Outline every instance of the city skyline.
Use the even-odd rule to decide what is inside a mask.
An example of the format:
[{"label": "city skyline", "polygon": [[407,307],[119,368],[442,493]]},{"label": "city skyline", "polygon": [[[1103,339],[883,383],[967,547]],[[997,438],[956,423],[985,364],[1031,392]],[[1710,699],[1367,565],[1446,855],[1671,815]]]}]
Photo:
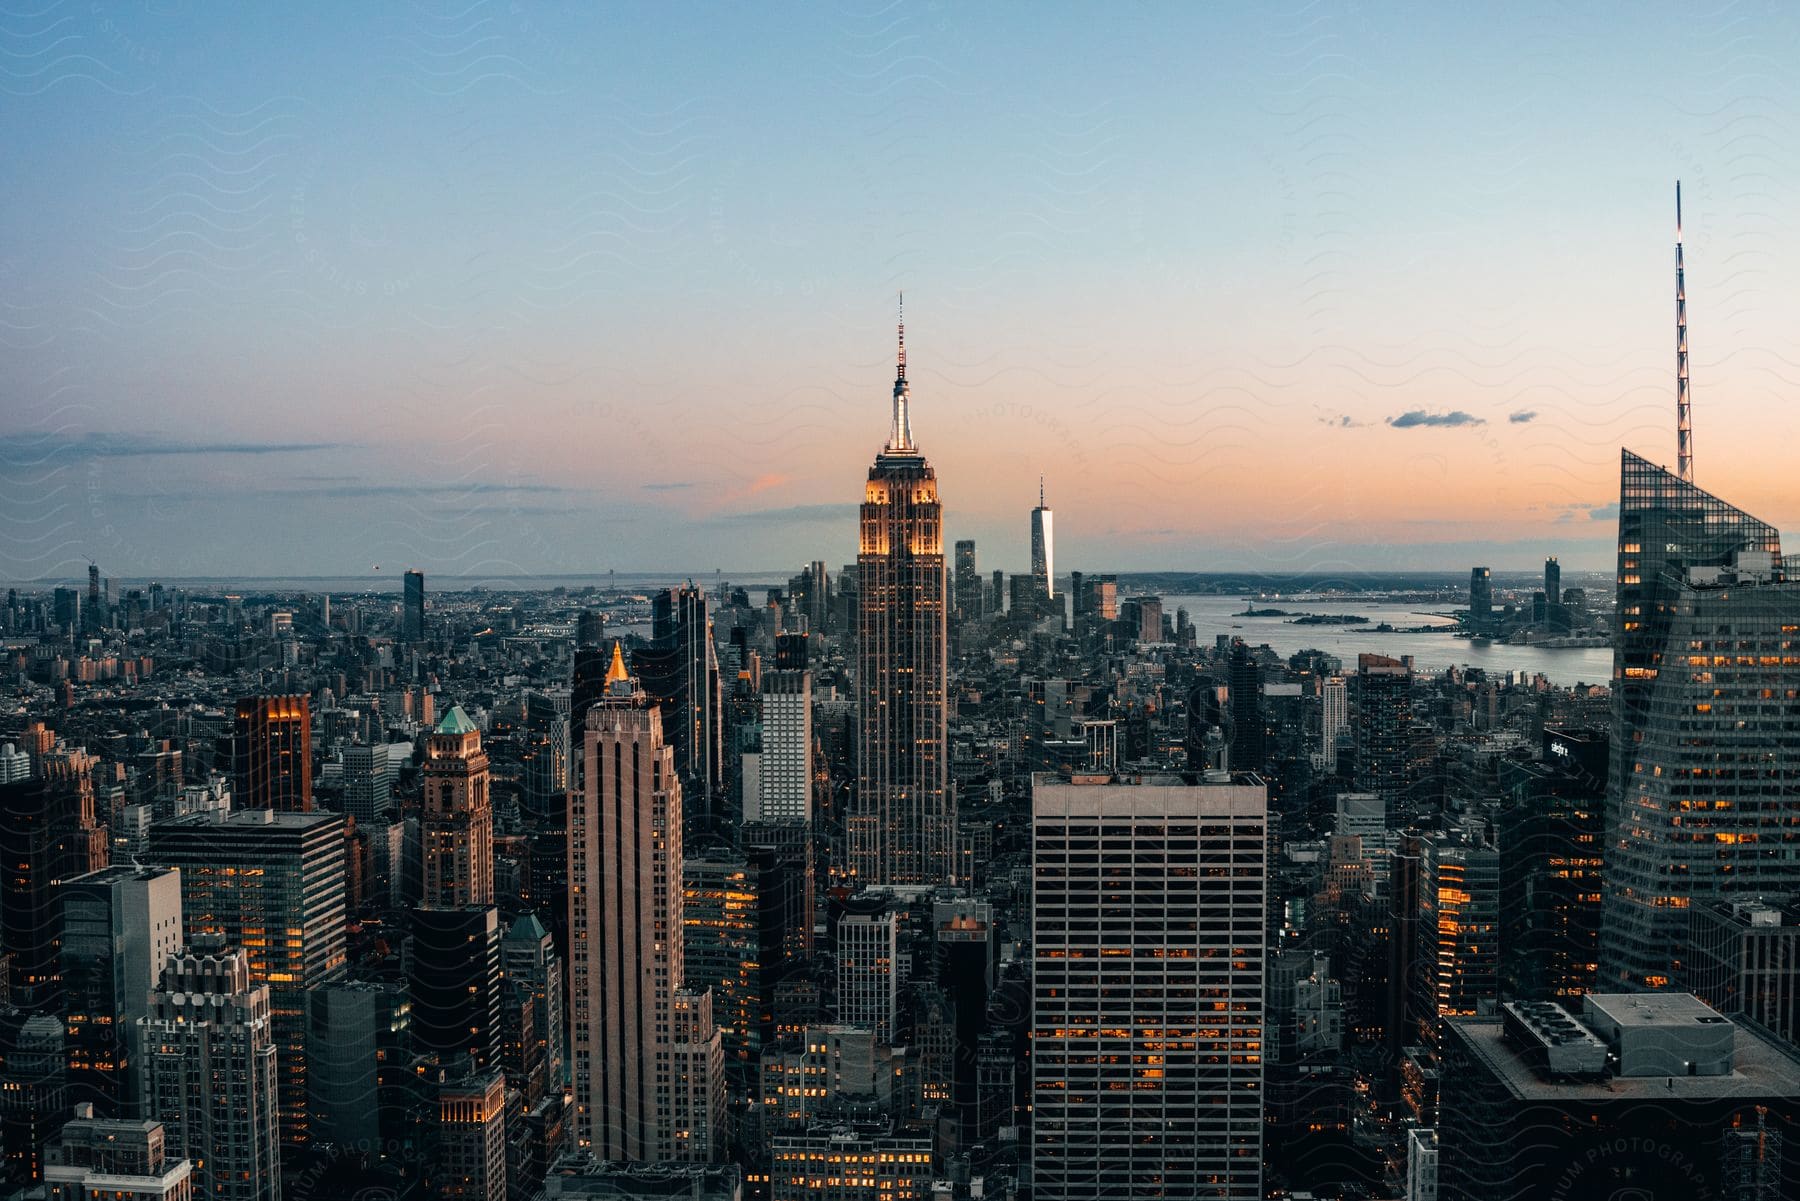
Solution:
[{"label": "city skyline", "polygon": [[[1730,480],[1743,504],[1790,528],[1800,516],[1772,458],[1747,449],[1797,431],[1784,389],[1798,245],[1779,219],[1798,174],[1774,130],[1798,97],[1755,47],[1793,39],[1792,14],[1757,14],[1754,30],[1668,8],[1644,14],[1629,36],[1587,13],[1524,18],[1171,14],[1161,37],[1047,11],[1015,60],[995,14],[849,11],[816,27],[731,16],[608,25],[567,14],[359,15],[314,31],[250,14],[225,38],[195,38],[198,15],[16,24],[18,100],[0,120],[24,170],[4,199],[12,395],[0,481],[18,497],[0,575],[23,581],[76,576],[91,558],[119,576],[362,574],[375,562],[466,578],[585,571],[761,570],[853,546],[852,482],[895,291],[913,290],[917,401],[946,480],[946,537],[975,539],[1009,571],[1029,562],[1017,521],[1041,472],[1060,500],[1064,562],[1104,570],[1521,568],[1553,553],[1573,569],[1604,568],[1612,542],[1611,459],[1618,445],[1675,464],[1671,182],[1684,180],[1697,480]],[[583,69],[603,46],[633,47],[605,82]],[[1213,72],[1183,71],[1192,44],[1215,47]],[[1455,119],[1406,99],[1455,92]]]}]

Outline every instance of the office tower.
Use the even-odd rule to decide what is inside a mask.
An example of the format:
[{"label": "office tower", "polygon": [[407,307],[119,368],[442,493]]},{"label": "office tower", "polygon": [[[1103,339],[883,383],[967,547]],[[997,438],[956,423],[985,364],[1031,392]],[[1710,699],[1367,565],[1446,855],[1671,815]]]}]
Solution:
[{"label": "office tower", "polygon": [[502,933],[498,911],[491,906],[470,905],[452,908],[423,908],[412,911],[412,931],[407,943],[407,969],[414,1048],[446,1069],[465,1058],[482,1067],[499,1063],[502,1011]]},{"label": "office tower", "polygon": [[1438,1145],[1439,1201],[1539,1201],[1546,1198],[1653,1198],[1664,1201],[1789,1197],[1800,1172],[1800,1058],[1756,1027],[1722,1016],[1691,995],[1591,994],[1583,998],[1579,1014],[1556,1003],[1507,1003],[1495,1017],[1455,1018],[1446,1023]]},{"label": "office tower", "polygon": [[196,1172],[192,1161],[169,1152],[165,1130],[159,1121],[96,1118],[93,1106],[79,1103],[46,1154],[44,1181],[46,1201],[190,1201],[195,1196]]},{"label": "office tower", "polygon": [[571,750],[571,692],[567,690],[534,690],[526,690],[523,698],[522,803],[525,814],[540,821],[555,816],[560,824],[570,778]]},{"label": "office tower", "polygon": [[59,587],[54,590],[52,613],[54,622],[58,630],[71,636],[80,634],[83,630],[81,595],[76,589]]},{"label": "office tower", "polygon": [[1053,528],[1053,511],[1045,504],[1043,480],[1040,476],[1040,496],[1038,506],[1033,509],[1031,517],[1031,562],[1032,577],[1036,584],[1039,597],[1046,601],[1054,597]]},{"label": "office tower", "polygon": [[1267,751],[1267,724],[1263,707],[1262,667],[1241,639],[1233,638],[1227,657],[1227,668],[1232,712],[1230,765],[1233,771],[1260,772],[1264,770]]},{"label": "office tower", "polygon": [[46,1148],[68,1115],[64,1022],[53,1013],[34,1013],[11,1006],[0,1006],[0,1153],[4,1158],[0,1178],[10,1190],[26,1188],[42,1181]]},{"label": "office tower", "polygon": [[1418,1034],[1425,1044],[1436,1046],[1443,1019],[1477,1014],[1496,1002],[1499,991],[1500,858],[1494,847],[1476,842],[1458,831],[1428,834],[1421,839],[1417,968],[1424,1005]]},{"label": "office tower", "polygon": [[1543,571],[1544,591],[1548,605],[1552,607],[1561,604],[1560,565],[1558,559],[1554,556],[1546,558]]},{"label": "office tower", "polygon": [[[525,901],[535,910],[549,932],[560,957],[567,953],[567,832],[569,791],[573,784],[579,730],[573,725],[573,690],[535,691],[526,691],[524,702],[522,817],[529,838]],[[578,646],[577,658],[599,652]]]},{"label": "office tower", "polygon": [[1500,947],[1503,991],[1509,998],[1539,1000],[1579,996],[1593,989],[1597,965],[1601,907],[1606,777],[1609,747],[1605,731],[1545,728],[1540,760],[1502,760],[1499,765],[1502,800],[1495,820],[1496,844],[1502,866]]},{"label": "office tower", "polygon": [[683,861],[683,937],[686,982],[695,989],[711,988],[726,1065],[737,1075],[744,1076],[761,1052],[760,936],[758,882],[745,857],[726,846],[716,844],[696,853],[690,852]]},{"label": "office tower", "polygon": [[716,648],[705,593],[691,585],[661,591],[652,601],[653,647],[632,653],[636,677],[661,711],[663,729],[681,781],[684,800],[683,823],[695,838],[719,829],[723,815],[713,809],[722,783],[723,729],[723,694]]},{"label": "office tower", "polygon": [[1355,757],[1355,782],[1359,791],[1381,794],[1396,827],[1404,827],[1412,816],[1409,797],[1412,670],[1408,663],[1378,654],[1359,654],[1356,680]]},{"label": "office tower", "polygon": [[168,960],[183,944],[180,875],[174,870],[115,865],[62,882],[56,891],[60,916],[60,957],[69,1066],[70,1103],[92,1105],[101,1116],[114,1117],[129,1113],[133,1100],[130,1037]]},{"label": "office tower", "polygon": [[1690,954],[1681,984],[1721,1012],[1748,1017],[1793,1046],[1800,1046],[1800,899],[1714,900],[1694,905],[1690,912]]},{"label": "office tower", "polygon": [[814,560],[810,569],[810,583],[807,599],[807,613],[810,633],[821,634],[825,632],[829,623],[830,603],[830,585],[824,561]]},{"label": "office tower", "polygon": [[170,1152],[194,1160],[198,1173],[197,1195],[205,1201],[274,1201],[281,1196],[281,1163],[278,1150],[277,1048],[272,1027],[270,987],[253,981],[247,952],[219,935],[196,933],[184,951],[170,958],[139,1026],[142,1055],[141,1115],[163,1124]]},{"label": "office tower", "polygon": [[11,957],[7,982],[12,1002],[26,1008],[56,1004],[60,991],[56,887],[62,882],[98,870],[108,863],[107,831],[97,823],[93,772],[96,760],[85,751],[57,748],[42,755],[38,775],[0,787],[0,867],[0,947]]},{"label": "office tower", "polygon": [[482,748],[480,731],[459,706],[453,706],[428,737],[424,767],[424,812],[421,821],[425,907],[450,908],[491,905],[493,901],[493,819],[489,790],[489,760]]},{"label": "office tower", "polygon": [[343,980],[308,991],[309,1110],[314,1143],[348,1150],[373,1144],[382,1156],[401,1146],[416,1115],[410,1109],[416,1090],[410,1034],[410,1003],[405,985],[362,980]]},{"label": "office tower", "polygon": [[184,924],[191,944],[199,933],[221,933],[230,945],[244,948],[252,983],[268,985],[272,1030],[280,1058],[278,1099],[283,1140],[295,1144],[307,1142],[306,991],[343,978],[347,963],[345,830],[343,816],[329,813],[288,813],[264,809],[220,814],[197,814],[154,824],[151,830],[149,857],[153,863],[180,870]]},{"label": "office tower", "polygon": [[1005,583],[1005,577],[1002,570],[996,569],[992,574],[991,589],[987,602],[987,610],[989,614],[997,617],[1005,613],[1006,606]]},{"label": "office tower", "polygon": [[563,964],[555,950],[551,936],[535,914],[527,913],[515,919],[507,929],[502,941],[502,968],[506,983],[532,995],[536,1006],[535,1038],[540,1045],[548,1091],[559,1098],[567,1079],[567,1022]]},{"label": "office tower", "polygon": [[422,642],[425,637],[425,584],[423,571],[407,570],[403,577],[403,595],[401,621],[401,641],[409,643]]},{"label": "office tower", "polygon": [[358,830],[368,831],[387,827],[391,813],[393,773],[386,746],[352,745],[343,751],[344,767],[345,813],[354,819]]},{"label": "office tower", "polygon": [[88,590],[87,603],[84,610],[87,633],[98,633],[104,629],[106,624],[106,612],[102,597],[100,575],[97,565],[90,565],[88,572]]},{"label": "office tower", "polygon": [[1120,1196],[1262,1198],[1262,1057],[1264,990],[1266,788],[1251,775],[1225,783],[1186,783],[1176,776],[1068,784],[1040,775],[1033,785],[1032,1156],[1034,1196],[1050,1201]]},{"label": "office tower", "polygon": [[744,814],[745,821],[775,823],[793,822],[812,823],[813,780],[812,676],[810,670],[774,670],[761,673],[762,741],[757,763],[757,812]]},{"label": "office tower", "polygon": [[442,1072],[436,1091],[435,1153],[430,1160],[433,1195],[470,1201],[504,1201],[507,1196],[505,1077],[498,1067],[460,1067]]},{"label": "office tower", "polygon": [[672,993],[669,1023],[669,1158],[689,1162],[708,1162],[718,1158],[725,1145],[727,1097],[721,1035],[713,1014],[713,991],[703,987],[695,989],[679,988]]},{"label": "office tower", "polygon": [[987,1014],[996,982],[997,951],[991,906],[983,902],[934,906],[936,957],[936,978],[950,1006],[952,1042],[950,1099],[956,1114],[959,1148],[969,1147],[981,1137],[979,1093],[980,1046],[987,1029]]},{"label": "office tower", "polygon": [[1800,845],[1800,728],[1783,696],[1795,683],[1793,630],[1800,626],[1800,579],[1786,578],[1777,530],[1629,452],[1623,452],[1613,693],[1615,735],[1610,778],[1599,988],[1662,988],[1680,976],[1689,906],[1715,897],[1792,891]]},{"label": "office tower", "polygon": [[657,1067],[671,1063],[675,996],[684,983],[681,788],[672,748],[664,741],[661,712],[629,673],[616,644],[604,692],[589,711],[583,746],[583,791],[570,800],[569,899],[572,1051],[577,1145],[606,1160],[669,1160],[677,1156],[673,1082]]},{"label": "office tower", "polygon": [[308,812],[313,808],[310,703],[305,695],[247,697],[237,701],[234,743],[233,809],[271,809],[284,812]]},{"label": "office tower", "polygon": [[955,614],[959,621],[972,621],[982,619],[985,609],[982,582],[977,569],[976,544],[974,540],[958,540],[954,546],[954,583],[953,598]]},{"label": "office tower", "polygon": [[1478,636],[1492,633],[1493,627],[1491,571],[1486,567],[1476,567],[1471,570],[1470,587],[1470,608],[1469,627]]},{"label": "office tower", "polygon": [[912,440],[902,322],[889,438],[870,470],[860,517],[857,683],[859,701],[857,787],[848,821],[849,873],[860,883],[935,884],[951,878],[955,807],[947,772],[947,687],[945,577],[942,544],[942,510],[934,471]]},{"label": "office tower", "polygon": [[900,980],[898,928],[893,912],[847,913],[837,925],[838,1023],[869,1028],[881,1043],[893,1042]]},{"label": "office tower", "polygon": [[1336,770],[1339,745],[1349,726],[1348,688],[1342,676],[1333,675],[1322,678],[1319,683],[1321,703],[1320,741],[1316,753],[1316,763],[1322,770],[1331,771]]}]

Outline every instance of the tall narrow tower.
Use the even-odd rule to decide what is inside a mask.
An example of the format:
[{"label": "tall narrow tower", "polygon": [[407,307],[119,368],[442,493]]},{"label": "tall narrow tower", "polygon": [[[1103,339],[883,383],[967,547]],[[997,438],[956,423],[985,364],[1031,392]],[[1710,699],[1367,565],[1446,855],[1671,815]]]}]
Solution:
[{"label": "tall narrow tower", "polygon": [[1690,384],[1685,290],[1680,181],[1676,182],[1676,211],[1677,221],[1675,255],[1676,275],[1676,288],[1677,454],[1678,479],[1691,485],[1693,478]]},{"label": "tall narrow tower", "polygon": [[424,813],[422,825],[425,906],[444,909],[472,905],[484,906],[493,904],[493,820],[489,789],[489,759],[482,747],[480,730],[459,705],[452,707],[428,738],[424,774]]},{"label": "tall narrow tower", "polygon": [[1032,573],[1037,586],[1036,591],[1040,600],[1048,600],[1054,597],[1053,538],[1052,511],[1045,503],[1043,477],[1040,475],[1040,492],[1039,505],[1032,511],[1031,538]]},{"label": "tall narrow tower", "polygon": [[849,817],[850,869],[859,883],[939,883],[951,878],[955,816],[947,775],[946,580],[942,541],[942,513],[934,471],[912,440],[902,316],[889,439],[870,470],[860,517],[858,628],[859,757],[857,794]]}]

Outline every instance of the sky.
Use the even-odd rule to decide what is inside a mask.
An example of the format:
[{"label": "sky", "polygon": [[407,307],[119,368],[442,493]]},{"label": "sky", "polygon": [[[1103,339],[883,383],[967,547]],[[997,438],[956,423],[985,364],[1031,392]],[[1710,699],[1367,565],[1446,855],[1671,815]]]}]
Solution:
[{"label": "sky", "polygon": [[904,290],[914,433],[939,474],[948,538],[976,538],[983,570],[1027,568],[1029,513],[1044,475],[1062,571],[1526,568],[1556,553],[1571,570],[1610,566],[1620,446],[1673,461],[1673,181],[1683,180],[1697,482],[1769,522],[1800,526],[1783,448],[1800,439],[1800,137],[1800,9],[1784,5],[1029,5],[561,6],[491,2],[258,6],[38,1],[0,19],[0,580],[82,576],[91,560],[114,578],[427,572],[459,577],[615,571],[760,571],[855,559],[855,503],[888,426],[897,298]]}]

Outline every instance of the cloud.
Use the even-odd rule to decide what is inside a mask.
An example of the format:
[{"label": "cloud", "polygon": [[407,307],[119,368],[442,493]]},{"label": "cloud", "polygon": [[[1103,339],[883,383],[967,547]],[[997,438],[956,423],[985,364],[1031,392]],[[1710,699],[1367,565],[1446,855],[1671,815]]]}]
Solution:
[{"label": "cloud", "polygon": [[1356,420],[1347,414],[1320,416],[1319,422],[1333,428],[1347,429],[1354,428],[1364,428],[1368,426],[1368,422]]},{"label": "cloud", "polygon": [[659,492],[688,489],[693,486],[691,482],[685,481],[674,481],[670,482],[656,482],[646,483],[641,486],[644,490]]},{"label": "cloud", "polygon": [[343,444],[310,442],[176,442],[149,435],[131,434],[91,433],[73,436],[55,433],[22,432],[0,436],[0,462],[12,465],[39,465],[58,459],[79,459],[156,456],[294,454],[337,449]]},{"label": "cloud", "polygon": [[1412,410],[1395,417],[1387,419],[1387,424],[1395,428],[1472,426],[1485,424],[1485,420],[1460,410],[1443,413],[1429,413],[1423,410]]},{"label": "cloud", "polygon": [[1519,410],[1509,415],[1508,419],[1509,423],[1518,424],[1523,424],[1531,422],[1537,418],[1538,414],[1535,410]]},{"label": "cloud", "polygon": [[[330,499],[347,499],[387,497],[542,495],[571,493],[576,490],[554,485],[474,481],[461,483],[375,484],[340,484],[323,487],[273,487],[249,488],[234,486],[228,490],[234,498]],[[206,490],[175,490],[133,494],[141,498],[161,500],[216,499],[221,495],[218,489]]]},{"label": "cloud", "polygon": [[792,477],[785,474],[774,473],[761,476],[751,483],[749,490],[751,496],[767,490],[785,485],[790,482]]},{"label": "cloud", "polygon": [[1591,520],[1616,520],[1619,515],[1619,507],[1616,501],[1608,504],[1593,506],[1588,513]]},{"label": "cloud", "polygon": [[813,522],[834,521],[855,522],[860,509],[856,504],[828,503],[800,505],[777,508],[754,510],[719,515],[715,520],[727,522]]}]

